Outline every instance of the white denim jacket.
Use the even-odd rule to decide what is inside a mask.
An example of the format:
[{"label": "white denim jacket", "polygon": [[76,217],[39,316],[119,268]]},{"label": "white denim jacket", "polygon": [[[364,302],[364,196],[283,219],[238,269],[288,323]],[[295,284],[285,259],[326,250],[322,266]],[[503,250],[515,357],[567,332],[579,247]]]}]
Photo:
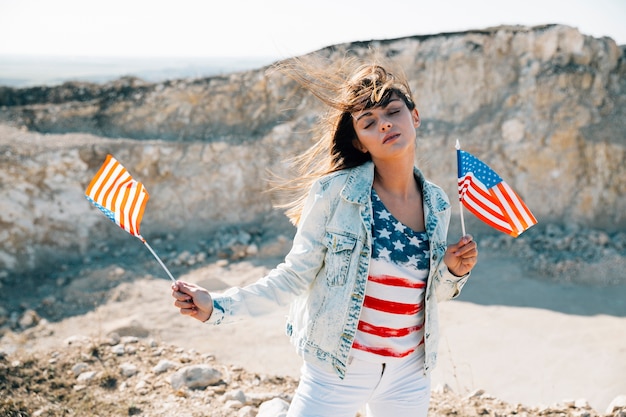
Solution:
[{"label": "white denim jacket", "polygon": [[[340,378],[344,378],[352,344],[355,336],[365,294],[372,243],[371,229],[372,221],[371,192],[374,176],[374,164],[369,162],[357,167],[343,170],[323,177],[314,184],[306,201],[292,247],[284,262],[254,284],[241,288],[232,288],[221,294],[213,294],[214,311],[208,322],[218,324],[246,315],[256,316],[269,312],[278,305],[291,305],[286,329],[291,341],[305,361],[312,361],[323,368],[335,370]],[[457,297],[470,274],[458,278],[449,272],[443,260],[447,244],[447,232],[450,216],[450,204],[444,190],[425,180],[421,172],[415,168],[415,175],[422,188],[426,231],[430,242],[430,267],[425,298],[426,307],[425,322],[425,373],[431,372],[436,363],[438,340],[438,313],[437,302]]]}]

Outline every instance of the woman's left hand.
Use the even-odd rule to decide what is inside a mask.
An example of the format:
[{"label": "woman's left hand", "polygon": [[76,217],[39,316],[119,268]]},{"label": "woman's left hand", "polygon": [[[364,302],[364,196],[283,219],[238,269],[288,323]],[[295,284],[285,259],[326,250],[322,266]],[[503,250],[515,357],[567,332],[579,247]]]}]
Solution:
[{"label": "woman's left hand", "polygon": [[455,244],[449,245],[444,256],[444,261],[451,273],[457,276],[463,276],[470,272],[476,264],[478,255],[478,251],[476,243],[471,235],[465,235]]}]

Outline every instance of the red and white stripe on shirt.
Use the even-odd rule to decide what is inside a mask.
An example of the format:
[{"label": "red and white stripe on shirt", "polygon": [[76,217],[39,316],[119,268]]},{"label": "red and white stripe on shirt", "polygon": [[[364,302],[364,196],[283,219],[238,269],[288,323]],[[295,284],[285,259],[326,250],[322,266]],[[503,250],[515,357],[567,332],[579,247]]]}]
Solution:
[{"label": "red and white stripe on shirt", "polygon": [[353,347],[353,355],[365,360],[378,361],[385,360],[389,358],[404,358],[419,349],[423,350],[424,296],[428,271],[404,267],[386,259],[374,258],[371,261],[364,302]]}]

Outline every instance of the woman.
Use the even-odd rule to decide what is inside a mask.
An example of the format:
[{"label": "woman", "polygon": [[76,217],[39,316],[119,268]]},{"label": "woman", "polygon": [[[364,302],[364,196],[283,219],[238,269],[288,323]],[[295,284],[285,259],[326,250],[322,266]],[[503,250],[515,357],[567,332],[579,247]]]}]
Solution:
[{"label": "woman", "polygon": [[362,65],[349,77],[336,82],[341,72],[316,73],[312,68],[283,64],[282,68],[331,108],[317,143],[297,160],[301,175],[289,184],[291,189],[306,189],[306,193],[288,205],[288,214],[297,227],[292,248],[284,262],[254,284],[215,295],[191,283],[179,281],[173,285],[174,304],[182,313],[203,321],[217,324],[242,315],[260,315],[279,305],[291,304],[286,331],[304,361],[300,382],[288,413],[289,417],[328,416],[354,416],[364,404],[369,417],[426,416],[430,398],[430,373],[436,362],[438,335],[437,302],[457,297],[477,260],[477,247],[471,236],[464,236],[456,244],[446,245],[451,206],[443,190],[426,180],[415,166],[416,134],[420,119],[407,82],[379,65]]}]

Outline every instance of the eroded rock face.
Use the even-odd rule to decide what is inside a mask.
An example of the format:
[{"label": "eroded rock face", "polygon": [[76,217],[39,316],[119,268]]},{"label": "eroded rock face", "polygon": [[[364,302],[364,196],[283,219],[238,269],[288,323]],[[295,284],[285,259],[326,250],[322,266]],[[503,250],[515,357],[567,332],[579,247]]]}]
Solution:
[{"label": "eroded rock face", "polygon": [[[264,223],[278,215],[272,208],[266,171],[285,172],[284,160],[311,145],[308,132],[321,108],[317,101],[284,76],[261,69],[221,77],[181,80],[152,84],[129,78],[105,85],[69,83],[60,87],[0,90],[0,269],[11,271],[35,268],[44,259],[84,253],[93,240],[121,238],[123,234],[92,208],[82,194],[107,153],[111,152],[151,194],[141,230],[146,237],[174,232],[182,239],[190,233],[207,233],[224,224]],[[418,164],[429,178],[446,189],[454,202],[456,191],[455,139],[459,139],[464,149],[484,160],[520,194],[541,223],[576,223],[612,231],[626,228],[626,66],[624,50],[609,38],[595,39],[566,26],[506,27],[477,31],[338,45],[318,52],[325,55],[340,57],[347,53],[366,56],[369,47],[377,48],[407,71],[423,121],[418,133]],[[482,226],[466,215],[466,220],[477,232]]]}]

